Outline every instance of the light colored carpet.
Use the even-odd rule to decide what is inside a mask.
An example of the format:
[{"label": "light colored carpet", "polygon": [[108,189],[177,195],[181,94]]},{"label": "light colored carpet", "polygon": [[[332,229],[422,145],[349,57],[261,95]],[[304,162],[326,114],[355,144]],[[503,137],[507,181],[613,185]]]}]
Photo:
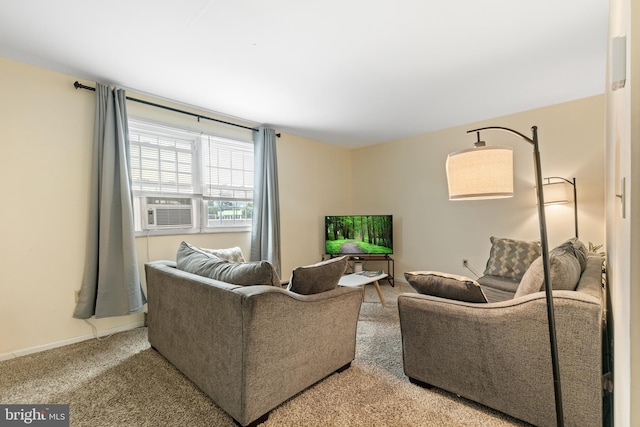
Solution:
[{"label": "light colored carpet", "polygon": [[[117,334],[105,340],[92,340],[19,358],[0,362],[0,403],[44,404],[69,403],[71,426],[234,426],[233,420],[148,345],[146,327],[134,330]],[[381,282],[388,308],[383,308],[372,284],[367,287],[358,327],[356,359],[347,371],[332,375],[284,403],[272,411],[264,427],[299,426],[502,426],[527,425],[505,415],[438,389],[427,390],[411,384],[403,374],[401,342],[397,308],[397,294],[412,291],[407,284],[397,282],[395,287]]]}]

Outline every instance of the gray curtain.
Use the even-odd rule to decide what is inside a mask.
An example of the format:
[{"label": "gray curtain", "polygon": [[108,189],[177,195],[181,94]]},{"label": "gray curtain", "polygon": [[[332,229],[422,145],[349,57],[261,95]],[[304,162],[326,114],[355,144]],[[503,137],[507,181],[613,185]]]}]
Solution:
[{"label": "gray curtain", "polygon": [[90,208],[90,222],[84,275],[79,297],[73,317],[83,319],[127,315],[141,310],[146,302],[140,283],[135,246],[130,171],[128,126],[126,108],[125,90],[112,90],[108,86],[96,84],[96,111],[94,127],[93,157]]},{"label": "gray curtain", "polygon": [[275,129],[261,127],[254,134],[254,194],[253,221],[251,241],[251,253],[250,257],[251,261],[266,260],[272,263],[281,278],[280,241],[280,219],[277,162],[276,141]]}]

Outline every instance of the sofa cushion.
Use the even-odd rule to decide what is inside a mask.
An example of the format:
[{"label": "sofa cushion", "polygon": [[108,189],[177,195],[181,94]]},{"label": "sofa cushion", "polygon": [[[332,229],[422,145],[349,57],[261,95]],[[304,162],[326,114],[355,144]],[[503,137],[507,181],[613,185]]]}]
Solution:
[{"label": "sofa cushion", "polygon": [[341,277],[345,273],[348,262],[348,256],[344,256],[334,258],[311,265],[298,267],[293,270],[292,275],[287,290],[300,294],[309,295],[331,290],[336,288]]},{"label": "sofa cushion", "polygon": [[490,239],[492,245],[484,274],[487,275],[497,276],[516,280],[520,280],[531,264],[541,254],[540,243],[536,241],[529,241],[492,237]]},{"label": "sofa cushion", "polygon": [[[581,267],[579,261],[572,252],[561,247],[558,247],[549,252],[550,270],[550,278],[553,290],[575,290],[580,278],[581,272]],[[544,277],[543,260],[540,255],[531,265],[523,277],[514,296],[515,298],[544,290]]]},{"label": "sofa cushion", "polygon": [[478,282],[468,277],[456,275],[433,271],[416,271],[412,272],[405,272],[404,275],[409,284],[419,293],[434,296],[461,301],[476,303],[486,303],[487,300]]},{"label": "sofa cushion", "polygon": [[519,285],[519,281],[498,276],[484,275],[477,279],[477,281],[482,289],[486,297],[488,302],[496,302],[513,299],[516,291]]},{"label": "sofa cushion", "polygon": [[210,249],[201,247],[197,249],[199,249],[204,252],[210,254],[219,258],[225,260],[238,263],[246,261],[244,257],[240,247],[236,247],[220,249]]},{"label": "sofa cushion", "polygon": [[247,286],[248,285],[267,285],[280,286],[279,276],[271,264],[267,261],[263,261],[236,263],[219,258],[185,242],[181,242],[177,252],[176,263],[178,269],[205,277],[237,285]]},{"label": "sofa cushion", "polygon": [[497,276],[488,275],[484,275],[477,279],[477,281],[481,286],[485,286],[495,288],[507,292],[511,292],[512,296],[516,291],[520,282],[516,280]]}]

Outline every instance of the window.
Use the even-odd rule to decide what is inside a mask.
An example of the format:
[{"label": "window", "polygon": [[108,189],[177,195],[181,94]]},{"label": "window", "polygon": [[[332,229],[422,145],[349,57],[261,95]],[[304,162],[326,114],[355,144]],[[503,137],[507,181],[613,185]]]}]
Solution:
[{"label": "window", "polygon": [[246,230],[251,226],[253,207],[253,144],[246,142],[233,140],[141,120],[129,118],[131,174],[134,199],[134,213],[136,217],[136,231],[162,230],[166,233],[188,233],[213,231]]}]

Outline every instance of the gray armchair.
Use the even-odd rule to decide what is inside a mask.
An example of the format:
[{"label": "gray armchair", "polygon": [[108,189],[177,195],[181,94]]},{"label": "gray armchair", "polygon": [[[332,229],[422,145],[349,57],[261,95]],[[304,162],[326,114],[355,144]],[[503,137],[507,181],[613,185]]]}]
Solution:
[{"label": "gray armchair", "polygon": [[204,277],[177,269],[176,263],[169,261],[156,261],[145,264],[148,291],[149,323],[148,331],[150,344],[242,426],[255,424],[266,419],[269,411],[296,394],[336,371],[347,368],[355,357],[356,328],[361,304],[361,293],[359,289],[343,287],[310,295],[300,295],[275,286],[239,286]]}]

